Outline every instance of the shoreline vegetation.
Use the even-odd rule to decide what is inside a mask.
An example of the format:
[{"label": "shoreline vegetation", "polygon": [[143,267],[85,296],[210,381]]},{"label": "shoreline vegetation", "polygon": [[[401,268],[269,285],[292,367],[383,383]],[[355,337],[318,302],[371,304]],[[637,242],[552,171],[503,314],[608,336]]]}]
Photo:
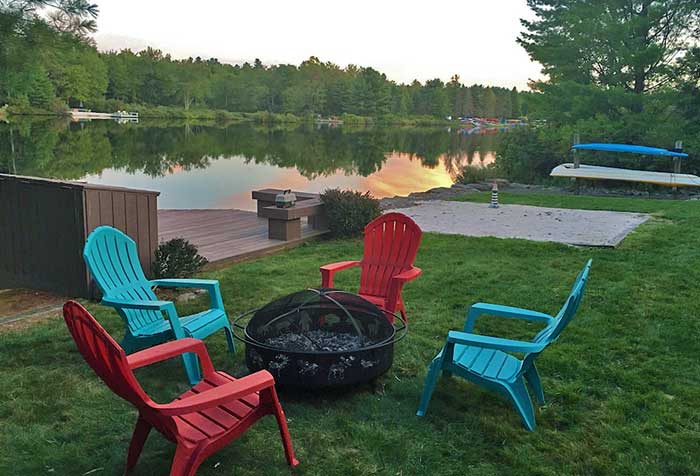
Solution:
[{"label": "shoreline vegetation", "polygon": [[[279,124],[288,123],[292,124],[313,123],[317,122],[317,116],[313,114],[302,115],[290,113],[279,113],[266,111],[248,112],[235,112],[219,109],[195,107],[187,109],[177,106],[160,106],[118,103],[112,110],[124,110],[137,112],[140,119],[177,119],[211,121],[226,123],[250,122],[262,124]],[[376,124],[402,126],[461,126],[467,128],[472,126],[463,124],[458,120],[451,120],[422,115],[400,116],[392,114],[373,116],[347,114],[332,116],[337,119],[344,125],[359,126],[368,126]],[[6,106],[0,109],[0,119],[9,120],[13,117],[70,117],[70,110],[63,108],[52,110],[28,106]],[[106,110],[98,112],[111,112],[111,110]]]}]

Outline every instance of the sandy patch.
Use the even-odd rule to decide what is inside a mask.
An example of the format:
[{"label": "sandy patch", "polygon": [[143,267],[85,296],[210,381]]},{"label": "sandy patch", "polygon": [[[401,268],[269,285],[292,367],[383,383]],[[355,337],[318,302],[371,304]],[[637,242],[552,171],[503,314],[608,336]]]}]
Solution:
[{"label": "sandy patch", "polygon": [[490,236],[504,238],[519,238],[537,241],[548,241],[575,245],[612,247],[616,246],[631,232],[651,217],[647,214],[639,213],[551,208],[520,205],[501,205],[498,209],[489,208],[489,204],[437,200],[422,202],[413,207],[390,210],[403,213],[413,218],[424,231],[469,236]]}]

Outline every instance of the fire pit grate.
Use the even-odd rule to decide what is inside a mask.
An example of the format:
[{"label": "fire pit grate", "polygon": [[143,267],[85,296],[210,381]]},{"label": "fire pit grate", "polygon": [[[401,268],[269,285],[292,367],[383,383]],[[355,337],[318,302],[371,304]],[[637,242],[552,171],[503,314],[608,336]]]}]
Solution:
[{"label": "fire pit grate", "polygon": [[[372,380],[387,371],[393,362],[393,344],[406,335],[407,328],[404,322],[397,318],[396,327],[387,318],[386,314],[372,303],[354,294],[332,289],[309,289],[280,298],[259,309],[251,311],[234,320],[234,335],[246,344],[246,364],[251,371],[266,369],[274,375],[278,384],[311,388],[355,384]],[[251,318],[245,327],[240,323],[247,318]]]},{"label": "fire pit grate", "polygon": [[365,337],[342,333],[337,333],[321,330],[320,329],[301,333],[290,333],[266,339],[265,344],[271,347],[281,348],[297,352],[307,352],[311,351],[322,352],[345,352],[359,349],[364,346],[370,343]]}]

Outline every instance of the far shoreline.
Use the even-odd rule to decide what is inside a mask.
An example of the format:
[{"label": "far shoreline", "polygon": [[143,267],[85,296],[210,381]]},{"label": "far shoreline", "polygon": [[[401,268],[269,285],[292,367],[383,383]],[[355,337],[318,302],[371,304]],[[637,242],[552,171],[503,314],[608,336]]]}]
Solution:
[{"label": "far shoreline", "polygon": [[[250,122],[262,124],[315,124],[319,121],[315,114],[309,114],[302,116],[289,113],[276,113],[264,111],[250,112],[236,112],[205,108],[194,108],[186,109],[174,106],[159,106],[124,104],[119,104],[113,106],[113,110],[124,110],[137,112],[140,119],[174,119],[215,121],[225,123],[239,123]],[[458,120],[441,119],[429,116],[399,116],[395,115],[371,116],[360,116],[349,114],[334,116],[343,124],[331,125],[331,127],[338,127],[343,125],[358,126],[386,125],[419,127],[424,126],[438,126],[471,128],[470,124],[463,123]],[[0,118],[4,117],[4,121],[11,122],[12,117],[40,117],[71,118],[70,112],[67,108],[55,111],[30,107],[7,106],[0,109]],[[101,107],[96,109],[110,109]]]}]

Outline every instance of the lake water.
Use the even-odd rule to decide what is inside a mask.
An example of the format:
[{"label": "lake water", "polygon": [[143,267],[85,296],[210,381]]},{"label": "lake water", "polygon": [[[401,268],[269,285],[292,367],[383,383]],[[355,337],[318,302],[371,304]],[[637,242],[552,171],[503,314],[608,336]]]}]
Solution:
[{"label": "lake water", "polygon": [[455,129],[387,127],[358,128],[346,127],[266,127],[249,125],[199,126],[145,120],[138,124],[119,124],[109,121],[84,123],[50,120],[34,121],[0,125],[0,172],[147,189],[160,191],[159,208],[235,208],[253,210],[255,205],[250,196],[251,190],[262,188],[282,188],[318,192],[334,187],[368,191],[378,197],[401,195],[440,186],[450,186],[463,164],[483,166],[493,161],[498,135],[468,135]]}]

